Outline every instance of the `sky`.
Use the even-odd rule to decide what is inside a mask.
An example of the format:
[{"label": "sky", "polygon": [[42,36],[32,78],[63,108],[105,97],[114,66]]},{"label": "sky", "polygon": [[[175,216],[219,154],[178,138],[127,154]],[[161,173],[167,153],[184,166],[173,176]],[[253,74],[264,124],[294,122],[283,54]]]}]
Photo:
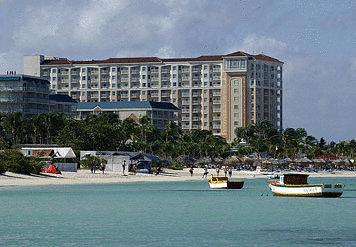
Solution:
[{"label": "sky", "polygon": [[225,54],[239,50],[251,53],[262,53],[275,57],[284,62],[283,97],[283,127],[303,127],[312,135],[318,138],[323,137],[330,141],[349,140],[356,137],[356,1],[276,1],[190,0],[164,1],[152,0],[85,0],[0,0],[0,73],[10,70],[22,71],[22,55],[40,54],[77,59],[102,59],[112,57],[142,56],[181,57],[217,54]]}]

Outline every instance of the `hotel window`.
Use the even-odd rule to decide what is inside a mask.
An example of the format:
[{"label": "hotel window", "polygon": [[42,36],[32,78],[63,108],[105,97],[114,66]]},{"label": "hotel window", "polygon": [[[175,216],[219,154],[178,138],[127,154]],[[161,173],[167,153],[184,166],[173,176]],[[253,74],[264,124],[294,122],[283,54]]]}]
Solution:
[{"label": "hotel window", "polygon": [[142,79],[146,79],[146,75],[142,75]]},{"label": "hotel window", "polygon": [[142,67],[142,71],[146,71],[146,67]]},{"label": "hotel window", "polygon": [[114,68],[113,66],[111,69],[112,72],[115,72],[116,70],[115,66]]},{"label": "hotel window", "polygon": [[176,78],[178,76],[175,74],[173,74],[173,78]]}]

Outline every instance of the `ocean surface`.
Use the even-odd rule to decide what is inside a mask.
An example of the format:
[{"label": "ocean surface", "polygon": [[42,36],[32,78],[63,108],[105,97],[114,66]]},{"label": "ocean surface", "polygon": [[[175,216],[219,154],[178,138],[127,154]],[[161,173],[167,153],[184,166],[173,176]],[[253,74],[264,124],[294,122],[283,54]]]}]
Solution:
[{"label": "ocean surface", "polygon": [[318,179],[310,177],[310,182],[330,181],[345,183],[346,189],[341,198],[288,198],[272,196],[264,179],[246,180],[243,190],[209,190],[206,181],[185,182],[139,183],[132,184],[49,186],[0,188],[0,246],[176,246],[356,246],[356,178]]}]

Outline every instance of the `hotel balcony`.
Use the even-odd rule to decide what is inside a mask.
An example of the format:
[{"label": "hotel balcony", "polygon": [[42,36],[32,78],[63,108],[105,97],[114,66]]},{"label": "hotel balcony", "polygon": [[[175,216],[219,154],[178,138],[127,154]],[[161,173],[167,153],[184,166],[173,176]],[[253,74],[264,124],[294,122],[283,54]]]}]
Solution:
[{"label": "hotel balcony", "polygon": [[213,121],[220,121],[221,118],[217,116],[213,116]]},{"label": "hotel balcony", "polygon": [[190,73],[190,69],[186,68],[182,69],[181,68],[181,73]]},{"label": "hotel balcony", "polygon": [[220,81],[219,83],[212,83],[212,86],[215,87],[220,87],[221,85]]},{"label": "hotel balcony", "polygon": [[170,80],[170,76],[162,76],[161,79],[163,81],[169,81]]},{"label": "hotel balcony", "polygon": [[192,111],[194,113],[200,113],[201,112],[201,108],[193,108]]},{"label": "hotel balcony", "polygon": [[213,109],[213,112],[221,112],[221,109],[219,108],[213,107],[212,111]]},{"label": "hotel balcony", "polygon": [[183,108],[181,111],[183,113],[190,113],[190,109]]},{"label": "hotel balcony", "polygon": [[221,72],[221,68],[213,68],[213,70],[211,71],[216,72]]},{"label": "hotel balcony", "polygon": [[170,92],[161,92],[161,96],[164,97],[170,97]]},{"label": "hotel balcony", "polygon": [[150,96],[153,97],[159,97],[159,95],[156,91],[155,93],[151,93]]},{"label": "hotel balcony", "polygon": [[213,124],[213,129],[220,129],[221,127],[221,125],[219,124]]},{"label": "hotel balcony", "polygon": [[[131,82],[139,82],[140,81],[140,77],[131,77]],[[127,77],[127,79],[128,79],[128,78]]]},{"label": "hotel balcony", "polygon": [[184,105],[190,105],[190,101],[182,101],[181,104]]},{"label": "hotel balcony", "polygon": [[160,87],[159,82],[151,82],[150,85],[151,88],[159,88]]},{"label": "hotel balcony", "polygon": [[123,69],[125,70],[120,70],[120,72],[123,76],[124,73],[125,75],[129,73],[128,69]]},{"label": "hotel balcony", "polygon": [[190,130],[190,126],[188,125],[182,125],[182,129],[188,130],[189,128]]},{"label": "hotel balcony", "polygon": [[139,88],[140,87],[140,83],[138,82],[132,82],[131,84],[131,88]]},{"label": "hotel balcony", "polygon": [[170,88],[171,86],[170,82],[162,82],[162,86],[160,87],[165,88]]},{"label": "hotel balcony", "polygon": [[213,96],[220,96],[221,95],[220,91],[213,91],[212,95],[213,93]]},{"label": "hotel balcony", "polygon": [[190,121],[190,117],[183,117],[182,115],[181,120],[184,121]]},{"label": "hotel balcony", "polygon": [[131,69],[131,74],[139,74],[140,72],[141,71],[137,69],[133,69],[132,71]]},{"label": "hotel balcony", "polygon": [[164,74],[170,74],[170,69],[161,69],[161,73]]},{"label": "hotel balcony", "polygon": [[186,92],[182,92],[181,97],[190,97],[190,93]]}]

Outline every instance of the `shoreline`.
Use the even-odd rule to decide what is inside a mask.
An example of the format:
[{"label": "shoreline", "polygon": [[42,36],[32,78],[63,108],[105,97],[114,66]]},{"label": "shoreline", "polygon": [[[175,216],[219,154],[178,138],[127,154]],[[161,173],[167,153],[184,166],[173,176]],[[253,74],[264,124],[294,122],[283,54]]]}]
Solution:
[{"label": "shoreline", "polygon": [[[78,170],[78,172],[63,172],[62,175],[49,174],[31,175],[24,175],[7,172],[0,176],[0,188],[13,187],[26,187],[52,185],[60,185],[109,184],[121,184],[147,182],[162,182],[205,181],[208,179],[202,177],[203,169],[198,168],[194,170],[194,175],[190,177],[189,169],[179,170],[173,170],[165,169],[164,173],[158,175],[146,174],[128,175],[124,176],[120,173],[108,172],[104,174],[100,173],[93,174],[88,170]],[[306,173],[313,178],[331,178],[356,177],[356,171],[338,171],[336,172],[332,172]],[[267,178],[266,173],[251,171],[234,171],[233,178],[250,179]],[[211,174],[216,175],[215,170],[211,169],[208,176]],[[220,176],[224,176],[224,172],[220,171]]]}]

